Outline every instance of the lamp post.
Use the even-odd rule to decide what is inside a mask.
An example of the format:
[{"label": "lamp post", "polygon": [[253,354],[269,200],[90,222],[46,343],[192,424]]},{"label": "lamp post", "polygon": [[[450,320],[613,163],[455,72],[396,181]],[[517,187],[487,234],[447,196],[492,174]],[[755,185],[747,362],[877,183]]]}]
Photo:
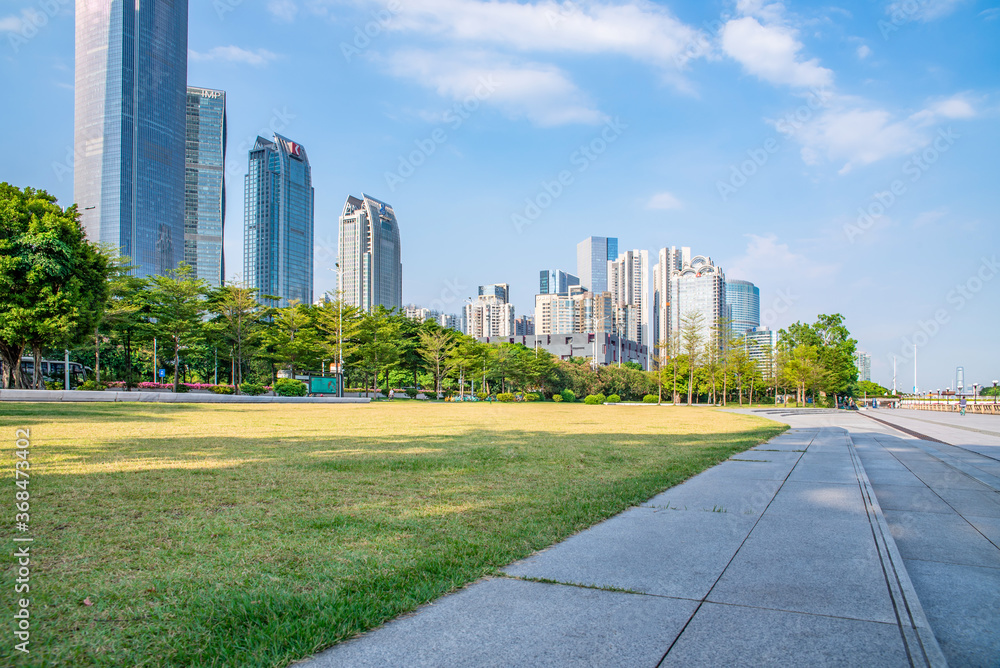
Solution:
[{"label": "lamp post", "polygon": [[993,380],[992,382],[994,391],[993,395],[994,399],[994,405],[996,405],[997,401],[997,392],[998,380]]}]

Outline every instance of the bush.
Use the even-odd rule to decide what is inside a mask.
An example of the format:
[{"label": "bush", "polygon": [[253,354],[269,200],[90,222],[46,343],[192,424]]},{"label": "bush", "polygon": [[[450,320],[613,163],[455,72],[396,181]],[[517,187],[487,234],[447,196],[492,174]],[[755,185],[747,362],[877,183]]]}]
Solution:
[{"label": "bush", "polygon": [[606,398],[603,394],[597,394],[595,395],[589,395],[584,399],[584,403],[588,405],[596,405],[603,404]]},{"label": "bush", "polygon": [[607,400],[608,403],[620,403],[621,401],[621,397],[617,394],[613,394],[608,396],[606,400]]},{"label": "bush", "polygon": [[650,394],[646,394],[643,398],[643,403],[658,403],[658,396]]},{"label": "bush", "polygon": [[411,387],[409,388],[405,388],[404,392],[408,398],[412,399],[416,399],[420,392],[419,388]]},{"label": "bush", "polygon": [[209,388],[212,393],[223,395],[230,395],[234,394],[234,387],[229,385],[215,385]]},{"label": "bush", "polygon": [[489,394],[485,392],[478,392],[477,394],[476,392],[476,397],[481,401],[485,401],[489,398]]},{"label": "bush", "polygon": [[87,380],[76,388],[77,390],[86,391],[103,391],[106,389],[104,385],[91,380]]},{"label": "bush", "polygon": [[528,393],[524,395],[524,401],[528,402],[532,402],[539,401],[540,398],[538,394],[534,393]]},{"label": "bush", "polygon": [[568,402],[574,402],[576,399],[576,395],[572,390],[568,389],[564,389],[560,394],[563,401]]},{"label": "bush", "polygon": [[179,393],[186,393],[190,391],[190,387],[187,385],[183,383],[179,383],[175,391]]},{"label": "bush", "polygon": [[254,383],[246,381],[246,382],[241,383],[239,387],[242,394],[250,396],[259,396],[265,392],[265,388],[262,384]]},{"label": "bush", "polygon": [[278,379],[274,386],[274,391],[278,396],[291,397],[299,397],[306,396],[307,390],[305,384],[300,381],[293,379],[286,379]]},{"label": "bush", "polygon": [[602,393],[597,393],[599,394],[595,395],[599,404],[604,404],[607,400],[606,396]]},{"label": "bush", "polygon": [[552,398],[553,402],[561,402],[564,400],[561,394],[554,394]]},{"label": "bush", "polygon": [[503,392],[497,394],[497,400],[500,402],[514,402],[515,398],[514,394],[510,392]]}]

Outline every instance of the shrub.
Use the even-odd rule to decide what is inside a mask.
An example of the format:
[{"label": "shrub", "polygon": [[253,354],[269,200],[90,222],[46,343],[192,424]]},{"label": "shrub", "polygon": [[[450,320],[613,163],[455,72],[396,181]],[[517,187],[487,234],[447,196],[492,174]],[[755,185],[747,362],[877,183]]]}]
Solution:
[{"label": "shrub", "polygon": [[261,384],[249,382],[248,381],[240,384],[240,392],[245,395],[252,396],[259,396],[265,392],[265,387]]},{"label": "shrub", "polygon": [[646,394],[643,398],[643,403],[658,403],[658,396],[650,394]]},{"label": "shrub", "polygon": [[560,394],[563,401],[568,402],[574,402],[576,399],[576,395],[572,390],[568,389],[564,389]]},{"label": "shrub", "polygon": [[554,394],[552,398],[553,402],[561,402],[564,400],[561,394]]},{"label": "shrub", "polygon": [[485,392],[477,392],[476,397],[481,401],[485,401],[489,398],[489,394]]},{"label": "shrub", "polygon": [[587,405],[596,405],[599,403],[597,399],[597,395],[587,395],[584,399],[584,403]]},{"label": "shrub", "polygon": [[234,387],[229,385],[217,385],[209,387],[210,391],[216,394],[225,395],[230,395],[234,394]]},{"label": "shrub", "polygon": [[291,397],[299,397],[306,396],[307,390],[305,384],[298,380],[287,378],[278,379],[274,386],[274,391],[278,396]]},{"label": "shrub", "polygon": [[411,387],[409,388],[405,388],[404,392],[408,398],[412,399],[416,399],[420,392],[419,388]]},{"label": "shrub", "polygon": [[532,402],[539,401],[540,398],[538,394],[534,393],[528,393],[524,395],[524,401],[528,402]]},{"label": "shrub", "polygon": [[621,397],[617,394],[613,394],[608,396],[606,400],[607,400],[608,403],[620,403],[621,401]]},{"label": "shrub", "polygon": [[187,385],[183,383],[179,383],[175,391],[179,393],[186,393],[190,391],[190,387]]},{"label": "shrub", "polygon": [[77,390],[86,391],[103,391],[106,389],[104,385],[91,380],[87,380],[76,388]]},{"label": "shrub", "polygon": [[510,392],[503,392],[497,394],[497,400],[500,402],[514,402],[515,398],[514,394]]},{"label": "shrub", "polygon": [[597,400],[599,404],[603,404],[607,399],[605,395],[602,393],[597,393],[599,394],[595,395]]}]

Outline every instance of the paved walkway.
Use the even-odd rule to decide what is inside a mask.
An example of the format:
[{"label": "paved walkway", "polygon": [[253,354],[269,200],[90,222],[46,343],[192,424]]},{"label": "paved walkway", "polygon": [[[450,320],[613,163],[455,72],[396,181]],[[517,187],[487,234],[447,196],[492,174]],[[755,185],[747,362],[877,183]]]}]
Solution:
[{"label": "paved walkway", "polygon": [[994,471],[987,455],[941,443],[919,441],[857,413],[813,411],[764,411],[764,415],[793,425],[793,430],[723,463],[643,504],[504,569],[505,577],[487,578],[304,663],[311,668],[331,666],[648,666],[789,665],[942,666],[949,660],[955,665],[997,666],[1000,655],[1000,560],[997,493],[987,482]]}]

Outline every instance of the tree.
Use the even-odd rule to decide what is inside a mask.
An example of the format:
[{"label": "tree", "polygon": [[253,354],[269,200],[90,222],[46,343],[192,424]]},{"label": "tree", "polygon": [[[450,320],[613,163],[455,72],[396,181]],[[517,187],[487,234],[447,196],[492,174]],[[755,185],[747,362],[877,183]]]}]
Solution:
[{"label": "tree", "polygon": [[231,283],[212,290],[207,296],[208,311],[215,315],[214,322],[222,339],[231,348],[233,359],[232,381],[238,395],[240,385],[243,381],[243,372],[247,354],[259,327],[264,310],[256,299],[257,290],[238,283]]},{"label": "tree", "polygon": [[329,345],[320,337],[308,307],[293,301],[288,307],[275,309],[269,335],[274,351],[274,359],[279,363],[288,365],[292,377],[295,377],[297,368],[314,368],[330,350]]},{"label": "tree", "polygon": [[109,296],[102,320],[97,329],[95,345],[95,368],[96,380],[100,382],[100,333],[102,329],[112,336],[116,336],[121,343],[126,363],[124,377],[126,390],[136,386],[133,377],[133,343],[144,338],[149,331],[150,294],[146,280],[133,274],[134,268],[127,257],[121,256],[114,260],[109,281]]},{"label": "tree", "polygon": [[356,341],[355,352],[359,368],[374,381],[370,385],[366,383],[366,387],[377,386],[380,373],[386,372],[386,381],[388,385],[388,371],[398,363],[399,357],[398,343],[399,333],[399,323],[390,318],[392,311],[380,305],[371,312],[363,314],[358,325],[355,337]]},{"label": "tree", "polygon": [[826,373],[820,361],[817,346],[801,344],[783,354],[783,361],[781,372],[785,379],[796,387],[796,400],[800,405],[805,403],[806,393],[809,389],[815,389],[821,385],[825,379]]},{"label": "tree", "polygon": [[183,346],[193,342],[198,338],[204,304],[202,298],[205,288],[203,280],[196,278],[190,265],[182,261],[176,269],[168,271],[166,275],[151,277],[150,304],[150,312],[155,321],[154,330],[162,336],[169,339],[173,345],[174,359],[173,390],[177,392],[179,385],[180,350]]},{"label": "tree", "polygon": [[689,375],[687,397],[687,404],[692,406],[692,396],[694,385],[694,378],[695,370],[701,357],[704,338],[703,331],[703,316],[701,312],[690,312],[682,318],[680,335],[683,353],[688,357]]},{"label": "tree", "polygon": [[452,332],[445,330],[420,331],[418,351],[423,358],[432,368],[436,397],[441,394],[441,381],[443,374],[448,371],[448,361],[456,345]]}]

